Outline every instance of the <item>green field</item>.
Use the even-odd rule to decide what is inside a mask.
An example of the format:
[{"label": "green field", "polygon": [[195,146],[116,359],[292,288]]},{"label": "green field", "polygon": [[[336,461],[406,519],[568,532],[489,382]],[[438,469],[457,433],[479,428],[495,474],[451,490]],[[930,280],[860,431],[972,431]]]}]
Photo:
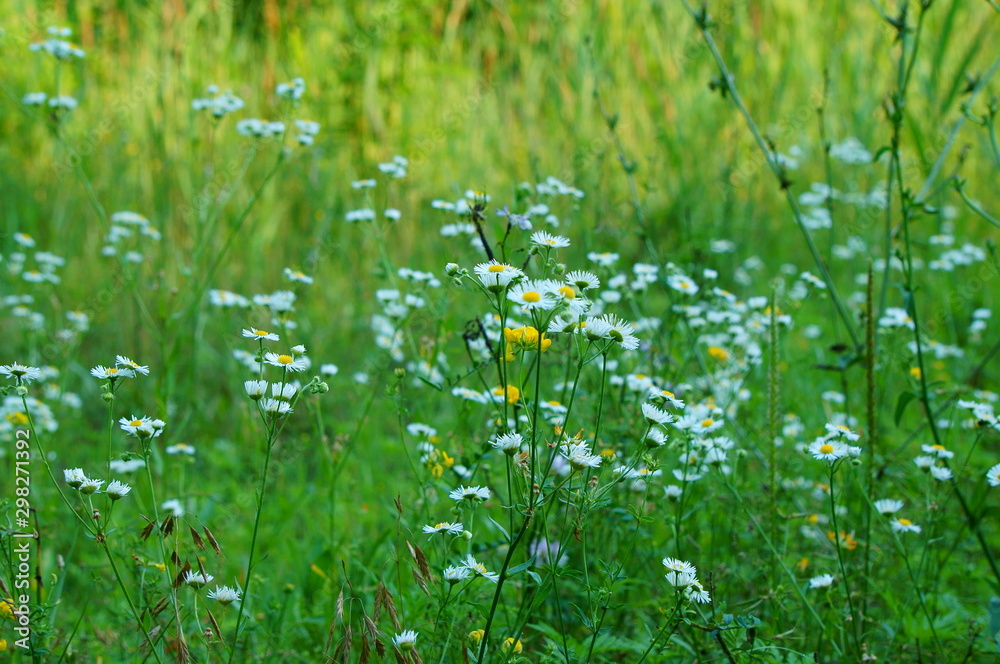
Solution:
[{"label": "green field", "polygon": [[0,561],[0,661],[27,662],[788,662],[991,662],[1000,655],[1000,458],[998,301],[1000,6],[992,0],[826,2],[539,0],[535,2],[317,2],[262,0],[35,3],[0,1]]}]

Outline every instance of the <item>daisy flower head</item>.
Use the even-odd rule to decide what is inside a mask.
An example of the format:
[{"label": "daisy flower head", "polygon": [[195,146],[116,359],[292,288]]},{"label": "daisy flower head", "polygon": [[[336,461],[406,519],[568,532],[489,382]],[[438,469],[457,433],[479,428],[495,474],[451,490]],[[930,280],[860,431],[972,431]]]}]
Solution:
[{"label": "daisy flower head", "polygon": [[168,513],[168,515],[174,518],[179,518],[184,515],[185,511],[181,503],[178,499],[171,499],[161,504],[160,509]]},{"label": "daisy flower head", "polygon": [[534,246],[546,248],[564,248],[570,246],[570,239],[565,237],[553,235],[545,231],[537,231],[531,235],[531,242]]},{"label": "daisy flower head", "polygon": [[944,446],[937,444],[931,445],[922,445],[921,448],[924,453],[935,457],[939,459],[949,459],[954,457],[954,452],[947,450]]},{"label": "daisy flower head", "polygon": [[484,287],[491,292],[498,293],[503,291],[514,281],[524,276],[524,273],[519,269],[510,265],[502,263],[493,260],[489,262],[477,264],[473,270]]},{"label": "daisy flower head", "polygon": [[85,479],[78,488],[79,491],[84,494],[92,494],[99,490],[104,483],[104,480],[89,479]]},{"label": "daisy flower head", "polygon": [[697,603],[707,604],[711,602],[710,594],[696,578],[686,590],[688,598]]},{"label": "daisy flower head", "polygon": [[930,473],[937,481],[945,482],[953,479],[954,477],[953,473],[950,468],[943,466],[935,466],[930,467]]},{"label": "daisy flower head", "polygon": [[664,575],[669,585],[680,590],[684,590],[690,587],[697,581],[694,572],[689,572],[669,571]]},{"label": "daisy flower head", "polygon": [[310,363],[300,355],[288,354],[281,354],[269,352],[264,354],[264,361],[268,364],[284,369],[291,372],[300,372],[306,370]]},{"label": "daisy flower head", "polygon": [[666,277],[666,282],[669,287],[682,293],[689,295],[695,295],[699,290],[699,286],[691,279],[685,275],[681,274],[673,274]]},{"label": "daisy flower head", "polygon": [[405,630],[402,632],[394,636],[392,642],[395,647],[404,652],[407,652],[415,648],[415,642],[418,635],[416,631],[412,630]]},{"label": "daisy flower head", "polygon": [[487,501],[490,497],[490,491],[487,487],[475,486],[466,487],[460,486],[449,493],[449,497],[457,502],[461,502],[467,500],[473,503]]},{"label": "daisy flower head", "polygon": [[829,574],[824,574],[814,577],[809,580],[809,587],[812,589],[818,589],[827,588],[833,585],[835,577]]},{"label": "daisy flower head", "polygon": [[572,444],[565,444],[561,447],[560,451],[574,470],[582,471],[591,468],[595,468],[600,466],[602,462],[602,456],[592,454],[586,443],[574,443]]},{"label": "daisy flower head", "polygon": [[992,467],[987,471],[986,476],[989,485],[993,487],[1000,486],[1000,463]]},{"label": "daisy flower head", "polygon": [[507,293],[507,299],[519,305],[526,311],[543,310],[549,310],[555,308],[559,303],[560,298],[556,297],[554,290],[547,281],[538,281],[530,280],[511,287]]},{"label": "daisy flower head", "polygon": [[264,395],[268,386],[268,382],[264,380],[249,380],[244,382],[244,387],[247,394],[254,401],[260,400]]},{"label": "daisy flower head", "polygon": [[643,403],[641,409],[644,417],[647,423],[652,424],[665,425],[674,421],[674,416],[650,403]]},{"label": "daisy flower head", "polygon": [[903,508],[903,501],[892,499],[881,499],[874,502],[874,506],[877,512],[882,515],[891,515]]},{"label": "daisy flower head", "polygon": [[662,560],[662,564],[670,571],[676,572],[689,573],[693,575],[697,575],[697,570],[695,566],[689,562],[670,557],[666,557]]},{"label": "daisy flower head", "polygon": [[252,327],[251,328],[242,330],[242,337],[249,338],[260,340],[279,341],[279,335],[263,330],[259,330]]},{"label": "daisy flower head", "polygon": [[588,271],[573,271],[566,274],[564,278],[565,283],[572,286],[581,291],[591,290],[600,286],[600,279],[595,275]]},{"label": "daisy flower head", "polygon": [[41,376],[41,369],[33,367],[22,365],[16,362],[9,365],[0,365],[0,374],[12,379],[18,384],[27,384]]},{"label": "daisy flower head", "polygon": [[463,566],[458,567],[450,566],[443,570],[443,577],[449,584],[455,584],[468,578],[472,573],[470,569]]},{"label": "daisy flower head", "polygon": [[197,589],[202,587],[211,582],[214,577],[211,575],[199,572],[195,572],[190,570],[185,573],[184,583]]},{"label": "daisy flower head", "polygon": [[91,375],[97,378],[109,380],[113,382],[123,378],[135,378],[135,373],[131,368],[125,367],[105,367],[101,364],[91,369]]},{"label": "daisy flower head", "polygon": [[121,355],[116,355],[116,367],[121,368],[123,367],[127,369],[131,370],[135,373],[145,375],[149,375],[149,367],[144,365],[140,365],[129,358]]},{"label": "daisy flower head", "polygon": [[120,428],[129,434],[138,438],[146,438],[153,437],[156,432],[154,428],[152,419],[146,416],[140,417],[133,416],[129,418],[124,417],[119,420]]},{"label": "daisy flower head", "polygon": [[241,593],[234,588],[227,586],[216,586],[216,588],[207,594],[208,599],[213,599],[219,602],[225,606],[237,601],[241,598]]},{"label": "daisy flower head", "polygon": [[87,481],[87,478],[82,468],[77,468],[73,469],[64,469],[64,478],[66,482],[71,488],[78,489],[83,483]]},{"label": "daisy flower head", "polygon": [[523,438],[521,434],[515,432],[497,436],[495,440],[491,442],[492,446],[507,455],[512,456],[519,451],[523,443]]},{"label": "daisy flower head", "polygon": [[488,571],[484,564],[477,561],[473,555],[469,554],[462,562],[463,566],[473,574],[487,579],[494,583],[498,583],[499,573],[492,573]]},{"label": "daisy flower head", "polygon": [[113,480],[108,485],[105,492],[111,500],[116,501],[126,496],[131,490],[130,486],[117,480]]},{"label": "daisy flower head", "polygon": [[698,435],[704,435],[715,431],[724,425],[724,421],[709,416],[697,421],[689,430]]},{"label": "daisy flower head", "polygon": [[166,447],[164,451],[169,455],[176,455],[180,454],[189,456],[193,456],[197,453],[195,447],[186,443],[179,443]]},{"label": "daisy flower head", "polygon": [[909,520],[904,518],[898,518],[891,521],[891,526],[894,531],[898,533],[910,532],[917,533],[921,533],[921,527]]},{"label": "daisy flower head", "polygon": [[672,407],[680,409],[684,409],[686,403],[682,400],[677,398],[673,392],[654,387],[650,388],[648,398],[650,402],[658,406],[670,405]]},{"label": "daisy flower head", "polygon": [[425,525],[422,529],[424,533],[429,535],[440,534],[461,535],[464,531],[463,524],[459,523],[442,522],[434,525]]},{"label": "daisy flower head", "polygon": [[277,417],[283,416],[291,413],[293,410],[290,403],[282,399],[269,398],[260,400],[260,406],[263,410],[265,412]]},{"label": "daisy flower head", "polygon": [[852,431],[849,427],[839,424],[827,423],[825,427],[830,437],[835,437],[845,439],[852,442],[860,440],[860,435]]},{"label": "daisy flower head", "polygon": [[815,459],[832,463],[839,459],[848,455],[848,446],[837,440],[829,440],[825,438],[819,438],[809,446],[808,451]]}]

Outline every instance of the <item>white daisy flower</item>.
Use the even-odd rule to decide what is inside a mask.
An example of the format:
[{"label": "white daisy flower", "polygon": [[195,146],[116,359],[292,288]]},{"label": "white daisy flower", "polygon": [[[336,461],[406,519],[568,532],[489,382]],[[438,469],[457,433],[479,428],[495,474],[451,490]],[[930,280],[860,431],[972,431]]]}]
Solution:
[{"label": "white daisy flower", "polygon": [[491,442],[492,446],[510,456],[516,454],[520,449],[523,443],[523,437],[518,433],[510,433],[497,436],[495,440]]},{"label": "white daisy flower", "polygon": [[437,534],[461,535],[464,531],[463,524],[459,523],[442,522],[434,525],[425,525],[422,529],[424,533],[432,535]]},{"label": "white daisy flower", "polygon": [[414,649],[416,640],[418,635],[416,631],[412,630],[405,630],[399,634],[395,635],[392,640],[393,645],[401,651],[406,652]]},{"label": "white daisy flower", "polygon": [[893,499],[882,499],[874,502],[875,509],[882,515],[889,515],[899,511],[904,505],[902,501]]},{"label": "white daisy flower", "polygon": [[135,373],[131,368],[111,367],[107,368],[101,365],[99,365],[91,369],[91,375],[100,379],[105,379],[113,381],[123,378],[135,378]]},{"label": "white daisy flower", "polygon": [[218,601],[225,606],[237,601],[241,598],[241,593],[237,590],[228,586],[218,586],[207,594],[208,599],[213,599]]},{"label": "white daisy flower", "polygon": [[78,489],[83,483],[87,481],[87,478],[82,468],[77,468],[73,469],[64,469],[64,478],[66,482],[71,488]]},{"label": "white daisy flower", "polygon": [[125,497],[131,490],[130,486],[117,480],[113,480],[108,485],[105,491],[109,498],[115,501]]},{"label": "white daisy flower", "polygon": [[904,518],[898,518],[891,521],[891,526],[894,531],[898,533],[910,532],[919,533],[921,532],[921,527],[909,520]]},{"label": "white daisy flower", "polygon": [[551,248],[562,248],[570,246],[570,242],[569,238],[553,235],[545,231],[537,231],[531,235],[531,243],[536,246]]},{"label": "white daisy flower", "polygon": [[455,584],[468,578],[472,573],[470,569],[466,567],[459,567],[449,566],[443,570],[443,576],[446,581],[451,584]]},{"label": "white daisy flower", "polygon": [[987,471],[986,476],[989,485],[995,487],[1000,485],[1000,463],[992,467]]},{"label": "white daisy flower", "polygon": [[178,499],[172,499],[161,504],[160,508],[166,512],[171,516],[178,519],[184,515],[185,511],[181,503]]},{"label": "white daisy flower", "polygon": [[279,341],[279,335],[263,330],[259,330],[252,327],[249,329],[242,329],[242,336],[246,338],[251,338],[260,340]]},{"label": "white daisy flower", "polygon": [[192,571],[194,570],[190,570],[185,573],[184,579],[184,583],[197,589],[202,587],[211,582],[214,577],[212,575]]},{"label": "white daisy flower", "polygon": [[831,463],[848,455],[848,446],[837,440],[829,440],[825,438],[820,438],[813,442],[808,449],[809,453],[817,460],[827,461]]},{"label": "white daisy flower", "polygon": [[309,365],[308,361],[302,357],[296,357],[293,355],[280,354],[269,352],[264,354],[264,361],[273,366],[279,367],[291,372],[300,372],[306,370]]},{"label": "white daisy flower", "polygon": [[18,364],[16,361],[11,364],[0,366],[0,374],[10,378],[14,379],[16,383],[27,384],[34,380],[38,379],[41,375],[41,369],[37,368]]},{"label": "white daisy flower", "polygon": [[810,588],[815,589],[827,588],[833,585],[835,577],[829,574],[824,574],[811,578],[809,581]]},{"label": "white daisy flower", "polygon": [[462,562],[462,564],[466,569],[470,570],[473,574],[487,579],[494,583],[498,583],[499,578],[499,574],[488,572],[484,564],[478,562],[473,555],[469,554]]},{"label": "white daisy flower", "polygon": [[699,290],[699,286],[691,279],[685,275],[681,274],[673,274],[666,277],[666,282],[669,287],[682,293],[689,295],[695,295]]},{"label": "white daisy flower", "polygon": [[123,367],[130,369],[136,373],[144,375],[149,375],[149,366],[140,365],[129,358],[121,355],[116,355],[116,367]]},{"label": "white daisy flower", "polygon": [[464,500],[475,501],[487,501],[490,497],[490,491],[487,487],[473,486],[469,487],[461,486],[449,493],[449,497],[457,502]]}]

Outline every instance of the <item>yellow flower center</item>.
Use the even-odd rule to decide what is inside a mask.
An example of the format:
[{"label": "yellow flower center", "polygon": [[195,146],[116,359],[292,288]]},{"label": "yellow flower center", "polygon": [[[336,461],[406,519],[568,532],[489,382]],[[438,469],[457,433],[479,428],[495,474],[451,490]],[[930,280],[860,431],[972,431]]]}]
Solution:
[{"label": "yellow flower center", "polygon": [[278,363],[287,365],[293,363],[293,358],[289,355],[281,355],[277,358]]},{"label": "yellow flower center", "polygon": [[942,445],[938,444],[934,444],[933,446],[932,444],[932,448],[936,450],[945,450],[946,448]]},{"label": "yellow flower center", "polygon": [[711,426],[714,424],[714,420],[710,418],[707,418],[701,422],[701,426],[706,428]]},{"label": "yellow flower center", "polygon": [[142,425],[144,423],[140,420],[133,420],[129,423],[130,425],[131,426],[138,427]]},{"label": "yellow flower center", "polygon": [[532,291],[528,291],[523,294],[524,301],[531,303],[535,303],[541,301],[542,297],[539,293]]},{"label": "yellow flower center", "polygon": [[909,520],[904,518],[900,518],[899,520],[898,518],[898,523],[903,526],[909,526],[913,523]]},{"label": "yellow flower center", "polygon": [[508,266],[500,264],[492,264],[487,269],[488,272],[495,273],[504,272]]},{"label": "yellow flower center", "polygon": [[261,330],[256,330],[255,329],[254,334],[258,336],[265,336],[269,334],[267,331]]},{"label": "yellow flower center", "polygon": [[671,392],[663,389],[662,394],[665,396],[673,398],[675,396],[674,393]]},{"label": "yellow flower center", "polygon": [[444,529],[448,528],[451,524],[444,522],[434,525],[435,529]]},{"label": "yellow flower center", "polygon": [[107,370],[107,374],[114,374],[118,373],[118,369],[116,368],[110,368],[108,369]]},{"label": "yellow flower center", "polygon": [[559,288],[559,292],[567,299],[575,299],[576,295],[575,291],[569,286],[563,286]]},{"label": "yellow flower center", "polygon": [[645,378],[645,375],[643,374],[637,374],[636,373],[635,378],[641,380]]},{"label": "yellow flower center", "polygon": [[823,454],[829,454],[834,451],[834,447],[828,443],[822,445],[818,450]]}]

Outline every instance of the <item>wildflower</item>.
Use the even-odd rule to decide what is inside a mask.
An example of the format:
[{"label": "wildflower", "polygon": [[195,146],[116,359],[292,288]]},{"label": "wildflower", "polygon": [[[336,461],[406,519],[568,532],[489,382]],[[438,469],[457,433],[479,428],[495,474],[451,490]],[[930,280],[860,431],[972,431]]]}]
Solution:
[{"label": "wildflower", "polygon": [[662,564],[669,570],[674,572],[687,573],[694,575],[696,575],[697,571],[696,567],[689,562],[670,557],[667,557],[662,560]]},{"label": "wildflower", "polygon": [[486,566],[474,559],[476,558],[469,553],[463,561],[463,566],[477,576],[485,578],[494,583],[498,583],[499,578],[499,574],[488,572]]},{"label": "wildflower", "polygon": [[170,455],[183,454],[190,456],[194,456],[196,452],[194,447],[185,443],[177,443],[177,444],[166,447],[165,452]]},{"label": "wildflower", "polygon": [[995,487],[1000,485],[1000,463],[992,467],[987,471],[986,476],[989,485]]},{"label": "wildflower", "polygon": [[703,435],[714,431],[720,428],[724,425],[723,421],[714,419],[711,417],[707,417],[695,423],[689,430],[696,434]]},{"label": "wildflower", "polygon": [[569,238],[559,236],[555,236],[545,231],[537,231],[531,235],[531,242],[534,246],[553,248],[562,248],[570,246],[570,242]]},{"label": "wildflower", "polygon": [[644,441],[647,447],[652,448],[659,447],[665,445],[668,437],[659,429],[655,428],[651,428],[648,433]]},{"label": "wildflower", "polygon": [[124,417],[119,420],[120,428],[129,434],[139,438],[146,438],[153,437],[155,433],[152,420],[148,417],[144,417],[138,418],[133,415],[130,419]]},{"label": "wildflower", "polygon": [[308,368],[309,364],[307,360],[301,357],[296,357],[292,355],[280,354],[269,352],[264,354],[264,361],[270,365],[282,368],[288,371],[295,372],[303,371]]},{"label": "wildflower", "polygon": [[64,469],[64,478],[66,482],[71,488],[77,489],[88,480],[81,467],[75,469]]},{"label": "wildflower", "polygon": [[275,91],[278,96],[284,99],[293,100],[300,100],[305,91],[305,83],[304,79],[300,77],[296,77],[291,82],[278,84]]},{"label": "wildflower", "polygon": [[932,445],[922,445],[921,448],[924,453],[934,456],[939,459],[949,459],[954,457],[954,453],[948,450],[944,446],[937,444]]},{"label": "wildflower", "polygon": [[510,404],[514,404],[518,402],[520,397],[520,389],[512,385],[507,385],[506,387],[498,386],[492,389],[491,392],[494,396],[494,401],[499,401],[506,397],[507,402]]},{"label": "wildflower", "polygon": [[482,639],[486,632],[482,629],[472,630],[466,637],[470,645],[474,648],[478,647],[481,643]]},{"label": "wildflower", "polygon": [[459,567],[449,566],[443,570],[443,577],[449,584],[455,584],[468,578],[472,574],[471,570],[466,567]]},{"label": "wildflower", "polygon": [[590,272],[586,271],[573,271],[566,274],[564,278],[565,283],[575,287],[581,291],[589,290],[599,287],[601,282],[597,276]]},{"label": "wildflower", "polygon": [[811,578],[809,581],[810,588],[815,589],[828,588],[834,583],[835,577],[829,574],[824,574]]},{"label": "wildflower", "polygon": [[105,491],[109,498],[110,498],[114,501],[118,500],[126,496],[131,490],[130,486],[117,480],[113,480],[108,485]]},{"label": "wildflower", "polygon": [[908,532],[921,533],[921,528],[909,520],[904,518],[899,518],[891,521],[891,526],[894,531],[898,533]]},{"label": "wildflower", "polygon": [[207,594],[208,599],[215,599],[225,606],[226,606],[240,599],[240,592],[232,587],[226,586],[218,586]]},{"label": "wildflower", "polygon": [[664,575],[669,585],[678,589],[684,590],[691,586],[696,580],[695,574],[692,572],[669,571]]},{"label": "wildflower", "polygon": [[931,475],[937,480],[943,482],[953,479],[953,474],[950,468],[942,466],[931,466],[930,471]]},{"label": "wildflower", "polygon": [[529,326],[524,326],[515,329],[505,328],[504,333],[505,339],[508,345],[508,349],[511,353],[523,350],[536,350],[547,351],[553,341],[545,337],[544,333],[540,333],[536,328]]},{"label": "wildflower", "polygon": [[666,282],[669,287],[682,293],[689,295],[694,295],[699,291],[699,287],[693,280],[682,274],[673,274],[666,277]]},{"label": "wildflower", "polygon": [[507,264],[499,263],[494,260],[487,263],[482,263],[475,266],[474,270],[482,285],[490,291],[496,293],[503,292],[513,280],[524,276],[524,273],[519,269]]},{"label": "wildflower", "polygon": [[449,497],[457,502],[468,500],[471,502],[482,501],[487,501],[490,497],[490,491],[488,488],[479,486],[469,487],[461,486],[449,493]]},{"label": "wildflower", "polygon": [[104,483],[104,480],[89,479],[85,479],[78,488],[79,491],[84,494],[92,494],[99,490]]},{"label": "wildflower", "polygon": [[183,507],[178,499],[171,499],[160,505],[161,509],[169,513],[169,515],[175,518],[179,518],[183,516],[185,512]]},{"label": "wildflower", "polygon": [[567,443],[562,446],[560,451],[567,460],[572,468],[576,470],[584,470],[588,468],[595,468],[600,466],[602,461],[601,455],[593,455],[585,443],[577,443],[571,444]]},{"label": "wildflower", "polygon": [[249,329],[242,329],[242,335],[243,337],[263,340],[278,341],[280,337],[276,334],[263,330],[258,330],[252,327]]},{"label": "wildflower", "polygon": [[264,412],[277,416],[283,416],[293,412],[290,402],[280,399],[268,398],[260,401],[260,406]]},{"label": "wildflower", "polygon": [[132,369],[128,368],[113,367],[107,368],[101,365],[99,365],[91,369],[91,375],[97,378],[109,380],[113,382],[122,378],[135,378],[135,373]]},{"label": "wildflower", "polygon": [[501,645],[501,649],[504,654],[508,654],[512,651],[514,655],[518,655],[522,653],[523,647],[520,640],[516,640],[512,637],[508,637]]},{"label": "wildflower", "polygon": [[815,441],[809,446],[808,451],[815,459],[824,461],[833,462],[848,455],[848,446],[836,440],[828,440],[824,438],[820,438]]},{"label": "wildflower", "polygon": [[149,375],[149,366],[140,365],[129,358],[121,355],[116,355],[116,367],[124,367],[136,373],[144,375]]},{"label": "wildflower", "polygon": [[250,398],[255,401],[259,400],[263,397],[268,385],[267,381],[261,380],[249,380],[244,382],[245,391]]},{"label": "wildflower", "polygon": [[527,311],[554,309],[558,305],[558,301],[549,282],[543,281],[529,281],[514,285],[507,293],[507,299],[519,305]]},{"label": "wildflower", "polygon": [[430,535],[439,534],[461,535],[464,531],[462,523],[455,523],[443,522],[435,525],[427,525],[423,526],[423,532]]},{"label": "wildflower", "polygon": [[639,345],[639,339],[633,334],[634,328],[623,320],[611,314],[607,314],[597,318],[588,318],[584,330],[588,339],[592,341],[603,339],[610,339],[626,350],[636,350]]},{"label": "wildflower", "polygon": [[874,502],[874,507],[879,514],[886,515],[892,514],[900,510],[903,506],[903,501],[892,499],[882,499]]},{"label": "wildflower", "polygon": [[4,365],[0,366],[0,374],[8,377],[14,379],[17,384],[27,384],[34,380],[38,379],[41,375],[41,369],[37,368],[18,364],[16,361],[9,365]]},{"label": "wildflower", "polygon": [[401,633],[394,636],[392,640],[393,645],[401,650],[401,651],[406,652],[414,649],[416,639],[418,635],[416,631],[410,630],[406,630]]},{"label": "wildflower", "polygon": [[47,96],[45,92],[33,92],[25,94],[22,98],[22,104],[29,106],[40,106],[46,103]]},{"label": "wildflower", "polygon": [[509,456],[513,455],[519,451],[523,442],[523,437],[518,433],[507,433],[499,436],[490,444],[495,448],[501,451]]},{"label": "wildflower", "polygon": [[214,577],[211,575],[193,571],[189,569],[185,574],[184,583],[198,589],[208,584]]},{"label": "wildflower", "polygon": [[828,423],[824,426],[831,437],[843,438],[849,441],[856,441],[860,439],[860,435],[854,432],[849,428],[843,425]]}]

